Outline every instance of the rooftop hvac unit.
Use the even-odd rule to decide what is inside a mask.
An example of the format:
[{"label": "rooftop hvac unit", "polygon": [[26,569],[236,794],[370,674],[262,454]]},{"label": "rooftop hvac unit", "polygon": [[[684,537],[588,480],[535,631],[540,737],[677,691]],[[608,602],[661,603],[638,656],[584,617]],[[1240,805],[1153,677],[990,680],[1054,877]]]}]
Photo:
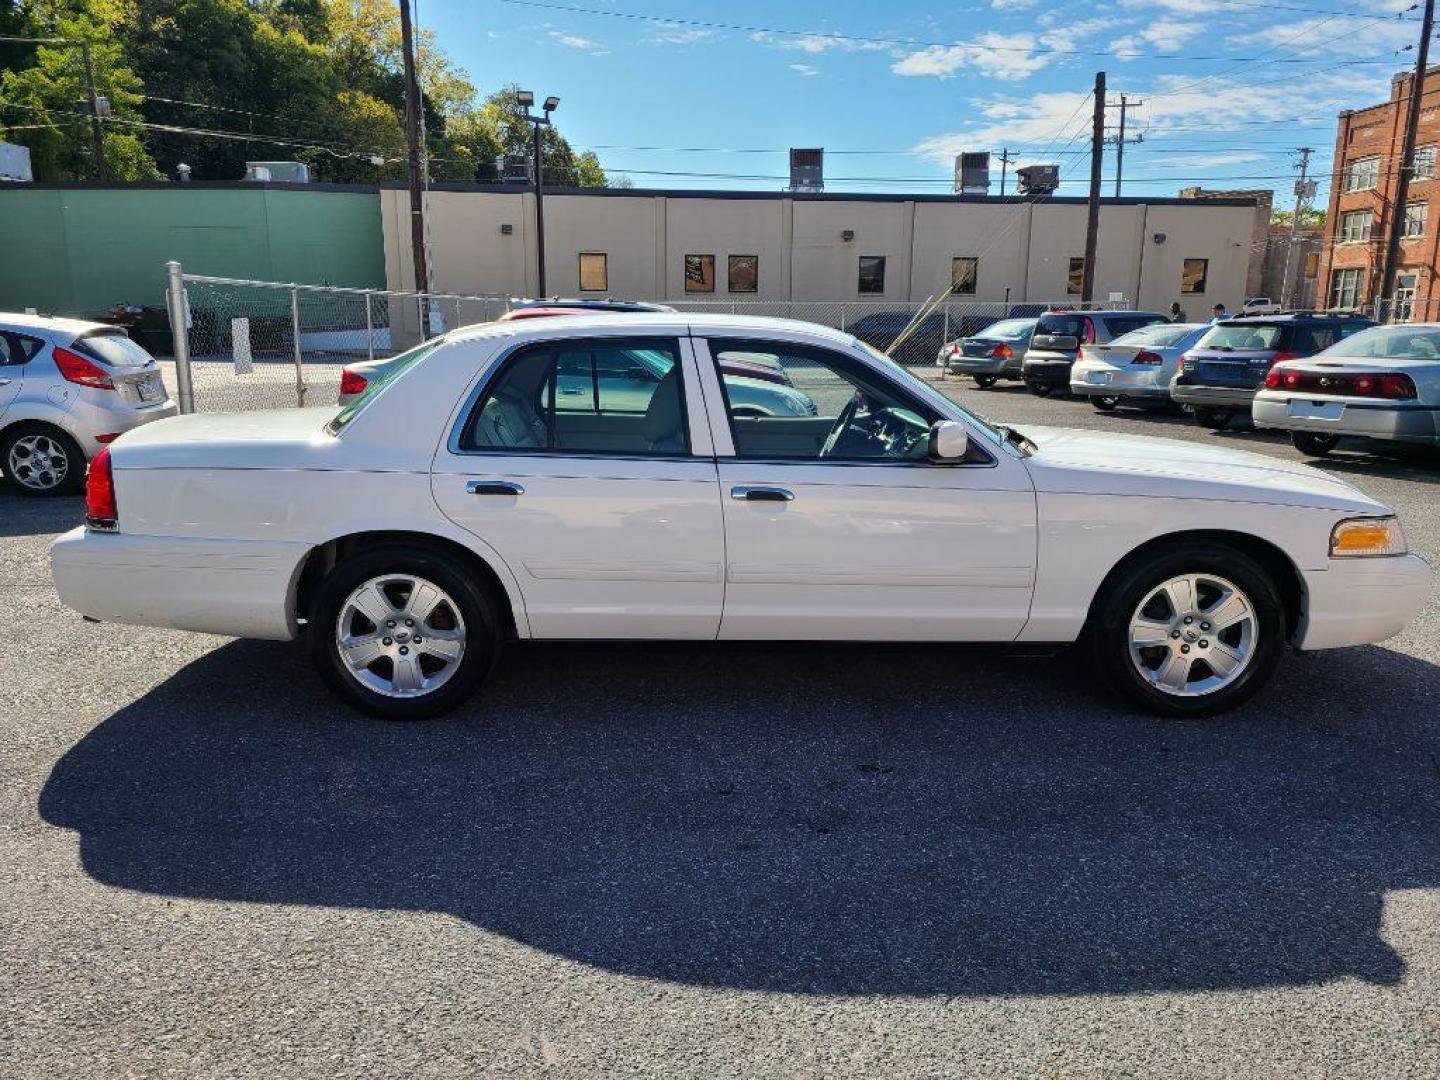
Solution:
[{"label": "rooftop hvac unit", "polygon": [[1057,191],[1059,184],[1059,164],[1042,164],[1020,167],[1017,172],[1019,192],[1023,195],[1047,195]]},{"label": "rooftop hvac unit", "polygon": [[820,192],[824,191],[823,166],[824,151],[820,148],[804,149],[790,148],[790,183],[787,190],[794,192]]},{"label": "rooftop hvac unit", "polygon": [[956,194],[973,195],[987,195],[990,184],[990,156],[988,152],[965,152],[958,155],[955,160],[954,179],[954,190]]},{"label": "rooftop hvac unit", "polygon": [[28,147],[0,141],[0,181],[9,182],[33,182],[33,176],[30,151]]},{"label": "rooftop hvac unit", "polygon": [[503,157],[501,170],[502,180],[507,183],[516,183],[527,184],[532,182],[530,156],[521,154],[508,154]]},{"label": "rooftop hvac unit", "polygon": [[246,163],[245,180],[251,182],[277,182],[310,183],[309,165],[294,161],[253,161]]}]

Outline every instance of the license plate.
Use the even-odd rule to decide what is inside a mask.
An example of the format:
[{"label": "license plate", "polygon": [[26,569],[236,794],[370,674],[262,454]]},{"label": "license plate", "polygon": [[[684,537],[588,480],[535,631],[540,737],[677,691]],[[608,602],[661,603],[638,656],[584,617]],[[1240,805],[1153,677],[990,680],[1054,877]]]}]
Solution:
[{"label": "license plate", "polygon": [[163,389],[160,377],[152,375],[137,384],[138,395],[141,401],[148,402],[159,401],[163,396]]},{"label": "license plate", "polygon": [[1338,421],[1343,417],[1345,406],[1342,402],[1325,402],[1292,400],[1287,403],[1287,413],[1288,417],[1316,420]]},{"label": "license plate", "polygon": [[1112,373],[1104,371],[1091,371],[1086,373],[1086,381],[1088,384],[1101,385],[1110,384],[1112,377]]}]

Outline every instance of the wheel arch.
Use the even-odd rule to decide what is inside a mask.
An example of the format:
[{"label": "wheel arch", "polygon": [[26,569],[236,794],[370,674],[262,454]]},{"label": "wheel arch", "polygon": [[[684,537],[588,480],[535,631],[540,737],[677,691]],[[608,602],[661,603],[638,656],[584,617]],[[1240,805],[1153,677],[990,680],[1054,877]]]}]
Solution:
[{"label": "wheel arch", "polygon": [[1292,559],[1276,544],[1258,535],[1229,530],[1201,530],[1194,529],[1172,532],[1151,538],[1133,548],[1115,562],[1098,586],[1091,600],[1086,619],[1087,626],[1093,622],[1098,607],[1116,580],[1138,561],[1178,543],[1193,542],[1209,542],[1231,547],[1251,557],[1271,575],[1280,594],[1285,610],[1287,640],[1293,640],[1303,613],[1306,593],[1302,574]]},{"label": "wheel arch", "polygon": [[291,611],[299,618],[306,618],[320,581],[341,561],[359,551],[383,546],[402,545],[426,548],[447,555],[473,570],[500,607],[504,617],[506,637],[518,637],[526,629],[522,603],[512,584],[480,553],[454,539],[431,533],[400,530],[369,530],[342,535],[311,548],[297,569],[291,588]]}]

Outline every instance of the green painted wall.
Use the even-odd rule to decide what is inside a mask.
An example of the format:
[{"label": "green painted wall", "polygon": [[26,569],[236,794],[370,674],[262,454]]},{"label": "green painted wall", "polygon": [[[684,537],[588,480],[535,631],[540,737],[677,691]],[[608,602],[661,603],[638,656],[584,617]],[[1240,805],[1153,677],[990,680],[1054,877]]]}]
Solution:
[{"label": "green painted wall", "polygon": [[379,195],[375,192],[261,187],[50,188],[0,184],[0,311],[32,307],[45,313],[95,315],[116,303],[163,304],[166,260],[179,260],[188,273],[266,280],[384,288],[385,270]]}]

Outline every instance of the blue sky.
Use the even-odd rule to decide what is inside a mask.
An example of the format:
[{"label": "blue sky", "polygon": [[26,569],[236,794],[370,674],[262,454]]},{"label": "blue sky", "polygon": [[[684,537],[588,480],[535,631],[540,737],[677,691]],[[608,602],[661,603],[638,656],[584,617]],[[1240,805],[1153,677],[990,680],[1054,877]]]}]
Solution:
[{"label": "blue sky", "polygon": [[[418,16],[484,92],[508,81],[563,100],[556,120],[574,145],[595,150],[603,165],[645,187],[779,189],[789,146],[825,146],[827,189],[947,192],[955,152],[1010,148],[1022,163],[1060,161],[1066,195],[1083,193],[1088,175],[1089,93],[1096,70],[1106,70],[1111,102],[1122,92],[1146,103],[1129,113],[1128,133],[1144,136],[1125,150],[1125,195],[1168,195],[1185,186],[1276,188],[1279,203],[1289,204],[1296,146],[1311,145],[1322,191],[1332,162],[1336,112],[1384,99],[1392,73],[1412,64],[1419,23],[1407,0],[1157,0],[1054,4],[1035,0],[984,0],[952,7],[895,0],[887,3],[733,0],[723,4],[660,0],[421,0]],[[1105,195],[1113,193],[1114,147],[1107,147]]]}]

